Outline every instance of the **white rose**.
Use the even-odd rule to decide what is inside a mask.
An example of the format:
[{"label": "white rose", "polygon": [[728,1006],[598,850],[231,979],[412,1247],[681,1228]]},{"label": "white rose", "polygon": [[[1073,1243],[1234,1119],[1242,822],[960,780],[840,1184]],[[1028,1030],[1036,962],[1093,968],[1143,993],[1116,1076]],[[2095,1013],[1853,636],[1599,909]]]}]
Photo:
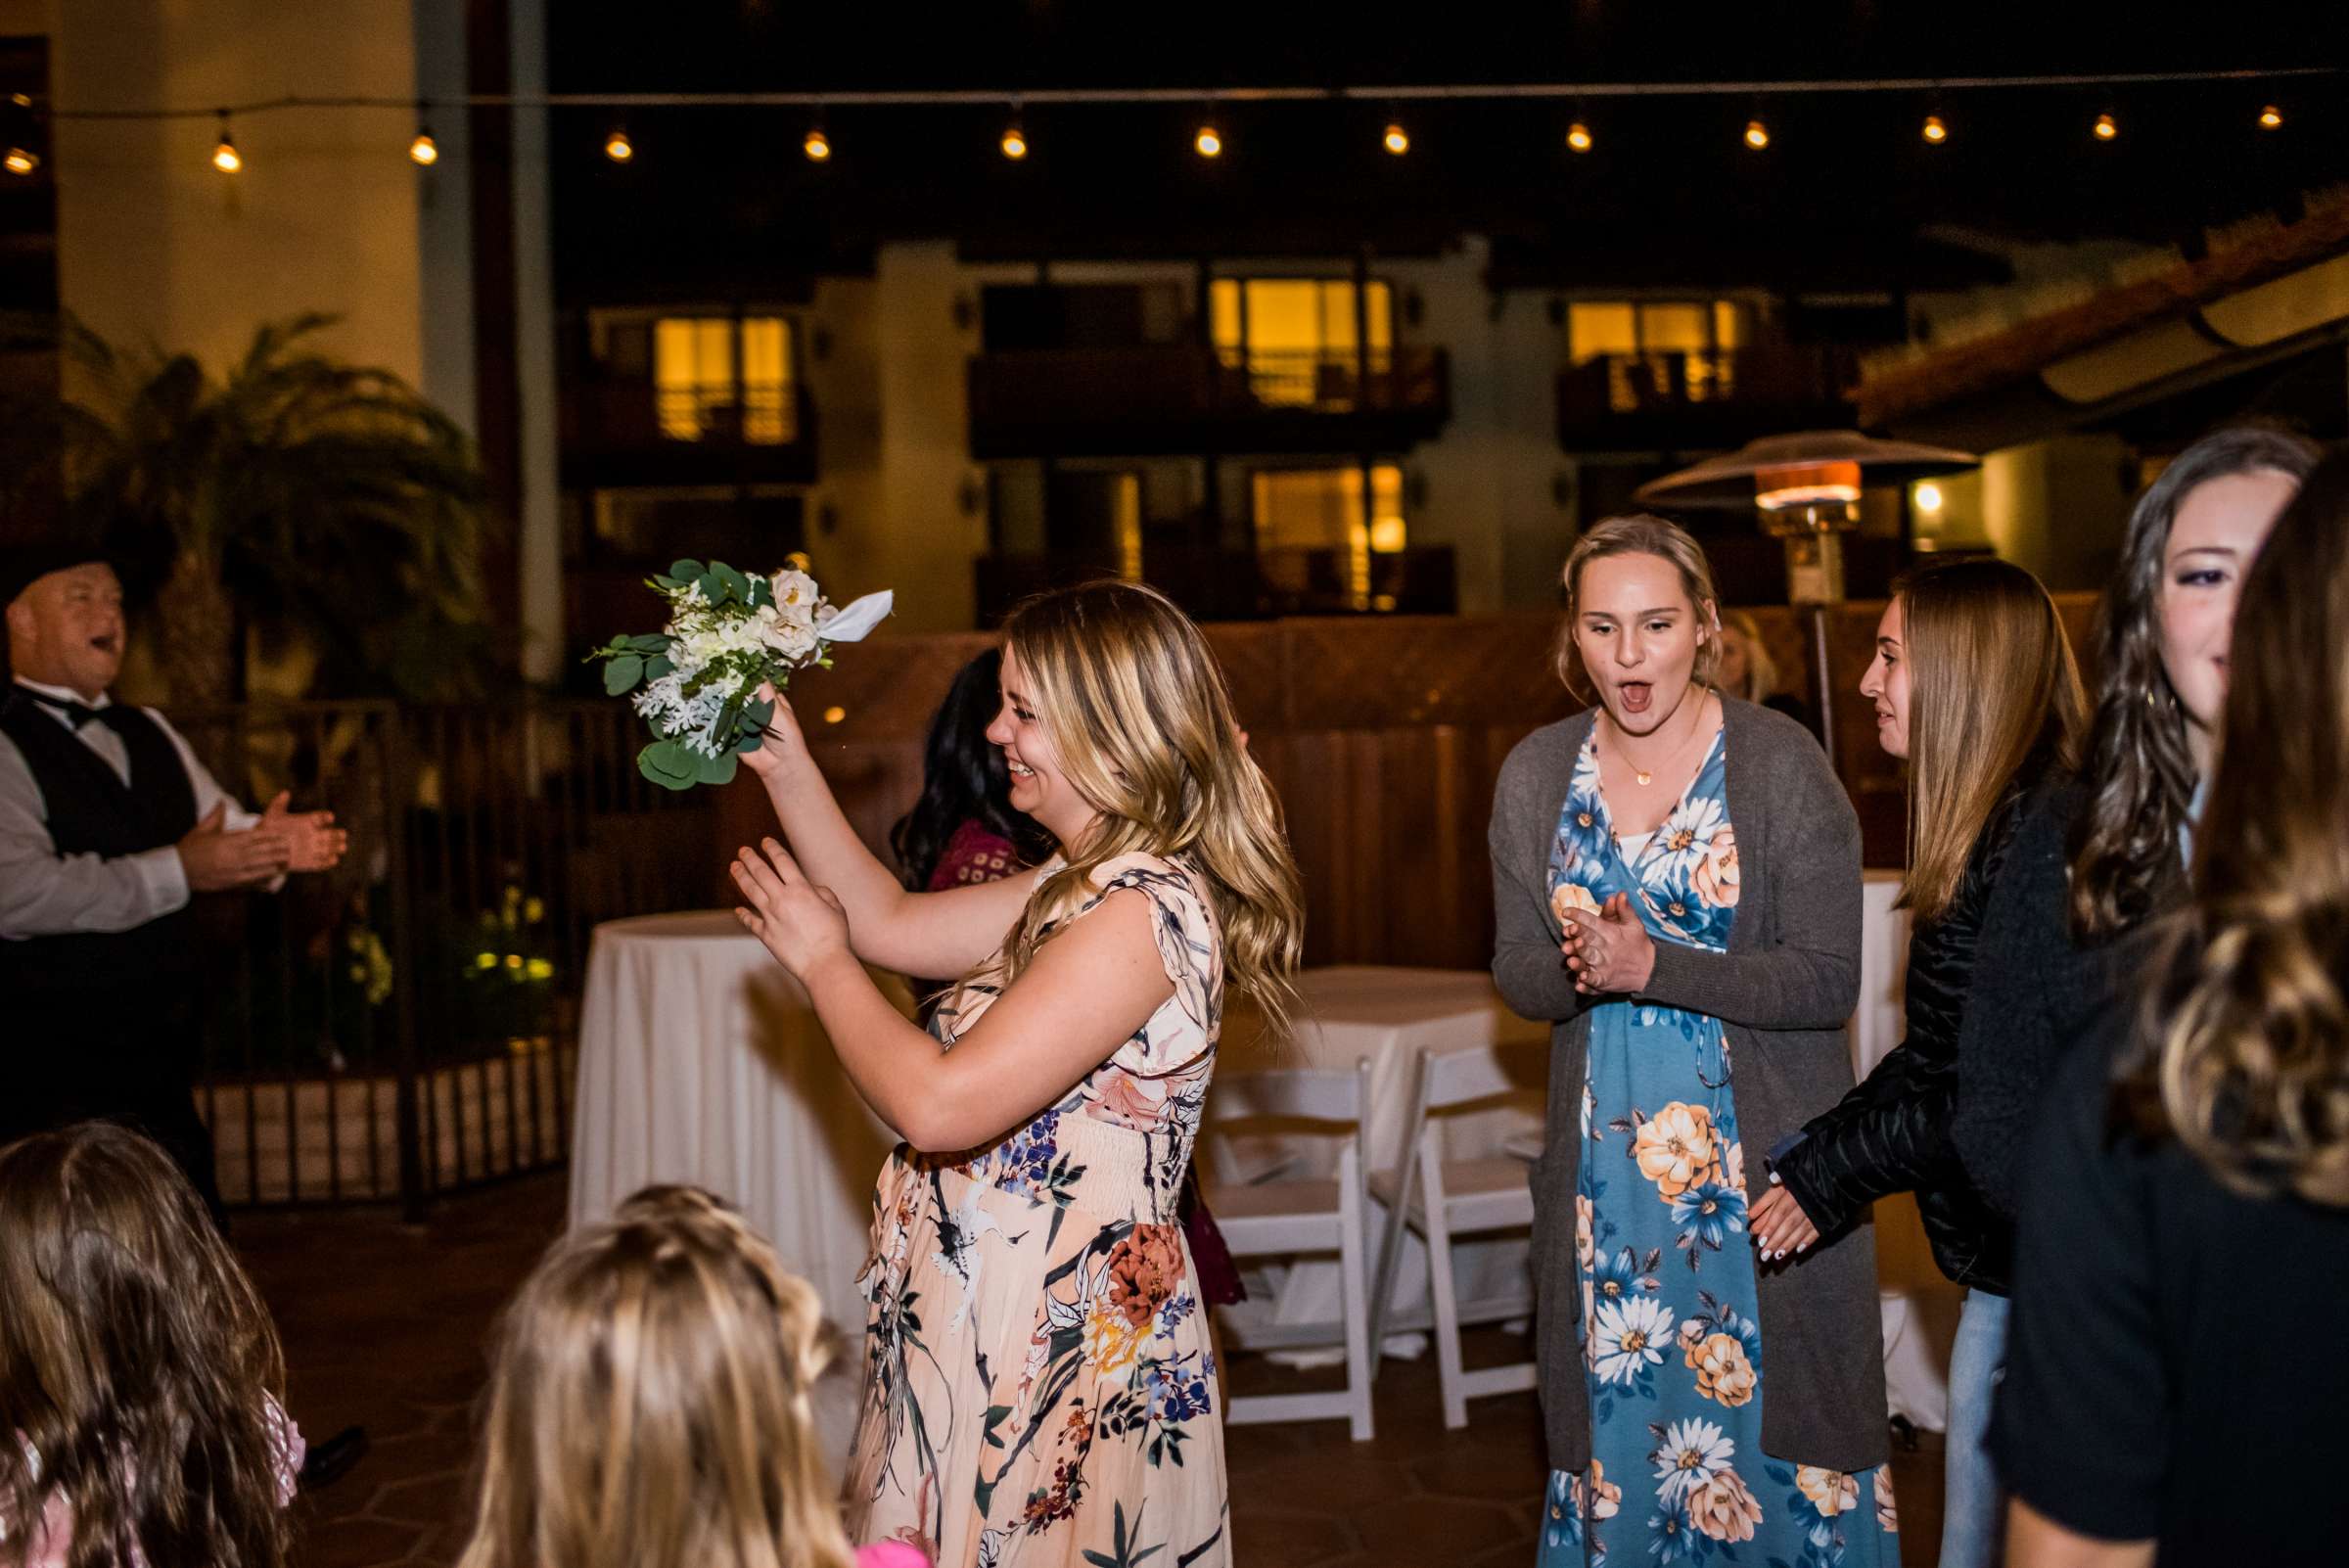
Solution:
[{"label": "white rose", "polygon": [[787,612],[798,610],[805,612],[818,599],[818,590],[813,578],[806,573],[785,568],[772,576],[771,584],[774,602],[778,609]]}]

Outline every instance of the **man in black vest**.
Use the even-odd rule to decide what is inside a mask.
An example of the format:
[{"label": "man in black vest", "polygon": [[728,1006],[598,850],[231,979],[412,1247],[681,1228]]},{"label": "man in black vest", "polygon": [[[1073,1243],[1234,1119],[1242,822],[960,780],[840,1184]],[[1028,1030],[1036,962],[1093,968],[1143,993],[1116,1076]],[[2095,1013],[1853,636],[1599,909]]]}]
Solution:
[{"label": "man in black vest", "polygon": [[185,1170],[216,1216],[221,1212],[208,1134],[196,1113],[191,1089],[201,991],[188,908],[192,893],[280,887],[287,873],[326,870],[342,858],[347,838],[327,812],[291,813],[283,793],[256,816],[230,800],[170,725],[151,711],[112,702],[107,693],[121,666],[125,629],[120,585],[111,565],[89,551],[58,546],[22,552],[1,579],[14,681],[0,701],[0,987],[13,1043],[0,1063],[0,1141],[92,1117],[128,1121],[157,1139]]}]

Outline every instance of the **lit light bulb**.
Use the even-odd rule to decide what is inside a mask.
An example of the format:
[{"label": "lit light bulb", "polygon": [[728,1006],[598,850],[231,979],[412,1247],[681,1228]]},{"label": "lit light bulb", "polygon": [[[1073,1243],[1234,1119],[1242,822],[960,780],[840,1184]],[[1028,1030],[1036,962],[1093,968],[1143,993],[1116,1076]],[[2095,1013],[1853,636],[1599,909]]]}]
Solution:
[{"label": "lit light bulb", "polygon": [[821,126],[813,126],[807,132],[803,143],[803,151],[809,161],[822,162],[828,161],[832,155],[832,148],[827,135]]},{"label": "lit light bulb", "polygon": [[1913,489],[1913,503],[1920,513],[1937,514],[1943,506],[1944,496],[1937,484],[1927,482],[1918,484]]},{"label": "lit light bulb", "polygon": [[2105,113],[2098,115],[2093,127],[2094,134],[2099,141],[2110,141],[2118,135],[2117,121],[2111,114]]},{"label": "lit light bulb", "polygon": [[2263,107],[2258,116],[2258,123],[2262,128],[2271,130],[2280,128],[2284,120],[2279,108],[2273,104]]},{"label": "lit light bulb", "polygon": [[237,173],[243,168],[243,161],[230,136],[223,132],[212,155],[211,161],[214,167],[224,173]]},{"label": "lit light bulb", "polygon": [[1021,125],[1015,120],[1004,130],[1000,142],[1001,155],[1011,161],[1020,161],[1028,156],[1029,146]]},{"label": "lit light bulb", "polygon": [[1948,131],[1944,121],[1937,115],[1929,115],[1924,119],[1921,132],[1923,140],[1929,144],[1938,146],[1947,141]]},{"label": "lit light bulb", "polygon": [[0,166],[5,166],[8,172],[20,176],[28,176],[39,166],[40,160],[37,155],[22,147],[12,146],[7,149],[4,157],[0,157]]},{"label": "lit light bulb", "polygon": [[609,135],[604,145],[605,156],[617,164],[631,161],[633,155],[632,142],[624,128],[616,128]]},{"label": "lit light bulb", "polygon": [[1200,157],[1212,159],[1219,157],[1223,149],[1222,140],[1217,127],[1211,121],[1199,127],[1194,139],[1194,147]]},{"label": "lit light bulb", "polygon": [[1408,152],[1411,140],[1401,122],[1391,122],[1386,125],[1381,143],[1390,155],[1403,156]]},{"label": "lit light bulb", "polygon": [[1743,138],[1745,145],[1754,150],[1759,151],[1767,148],[1771,142],[1770,133],[1764,122],[1758,117],[1750,120],[1744,131]]},{"label": "lit light bulb", "polygon": [[1566,135],[1566,141],[1569,148],[1578,154],[1589,152],[1594,144],[1592,134],[1584,122],[1577,120],[1571,124]]},{"label": "lit light bulb", "polygon": [[420,166],[430,166],[437,162],[439,156],[437,143],[428,126],[420,126],[418,133],[412,141],[408,150],[411,160]]}]

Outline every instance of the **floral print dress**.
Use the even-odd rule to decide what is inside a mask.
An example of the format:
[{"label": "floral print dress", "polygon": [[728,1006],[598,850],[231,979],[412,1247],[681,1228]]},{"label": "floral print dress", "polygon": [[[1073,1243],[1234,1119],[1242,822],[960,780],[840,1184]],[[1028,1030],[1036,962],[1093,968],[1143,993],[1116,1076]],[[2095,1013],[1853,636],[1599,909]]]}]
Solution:
[{"label": "floral print dress", "polygon": [[[1727,1038],[1717,1018],[1623,999],[1591,1009],[1575,1235],[1583,1298],[1582,1342],[1592,1421],[1591,1461],[1587,1475],[1551,1474],[1540,1563],[1645,1566],[1684,1561],[1757,1564],[1757,1568],[1898,1568],[1897,1523],[1889,1471],[1839,1472],[1764,1455],[1761,1446],[1765,1356],[1758,1323],[1755,1257],[1746,1237],[1747,1197]],[[1734,830],[1727,814],[1725,742],[1720,733],[1667,821],[1627,858],[1603,799],[1594,733],[1579,755],[1547,868],[1552,909],[1596,912],[1615,892],[1629,893],[1652,939],[1726,951],[1739,898]]]},{"label": "floral print dress", "polygon": [[[851,1539],[904,1541],[945,1568],[1224,1568],[1230,1561],[1225,1471],[1212,1358],[1177,1205],[1212,1073],[1222,1006],[1221,939],[1199,872],[1186,861],[1132,854],[1094,870],[1096,895],[1065,920],[1081,919],[1112,892],[1133,889],[1151,900],[1156,946],[1175,991],[1135,1035],[1055,1105],[990,1148],[955,1156],[925,1156],[900,1145],[884,1167],[876,1191],[872,1251],[858,1281],[868,1303],[866,1381],[846,1489]],[[984,1015],[996,990],[970,985],[946,997],[931,1026],[946,1049]]]}]

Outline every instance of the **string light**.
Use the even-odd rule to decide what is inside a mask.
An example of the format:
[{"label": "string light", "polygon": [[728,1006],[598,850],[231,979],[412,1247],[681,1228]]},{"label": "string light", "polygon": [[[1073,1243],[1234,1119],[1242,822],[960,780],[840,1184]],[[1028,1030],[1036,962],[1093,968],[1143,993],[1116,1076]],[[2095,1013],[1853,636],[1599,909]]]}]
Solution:
[{"label": "string light", "polygon": [[604,154],[611,161],[623,164],[631,161],[634,155],[632,142],[624,126],[618,126],[611,131],[603,146]]},{"label": "string light", "polygon": [[1923,121],[1921,132],[1922,138],[1929,145],[1939,146],[1946,142],[1948,135],[1946,124],[1938,115],[1928,115]]},{"label": "string light", "polygon": [[819,123],[810,127],[803,140],[803,150],[808,161],[821,163],[830,160],[833,150],[823,126]]},{"label": "string light", "polygon": [[2118,135],[2118,126],[2114,115],[2109,113],[2102,113],[2096,118],[2092,128],[2095,136],[2097,140],[2109,142]]},{"label": "string light", "polygon": [[2265,129],[2272,130],[2280,128],[2283,122],[2283,117],[2279,108],[2273,104],[2263,107],[2258,116],[2258,124]]},{"label": "string light", "polygon": [[233,174],[239,172],[245,164],[233,142],[229,115],[225,110],[219,114],[219,136],[210,161],[219,172]]},{"label": "string light", "polygon": [[437,143],[428,124],[420,124],[419,129],[408,149],[411,160],[420,166],[430,166],[437,162],[439,155]]},{"label": "string light", "polygon": [[1761,118],[1757,117],[1749,120],[1743,134],[1744,143],[1750,149],[1757,151],[1765,150],[1770,144],[1771,138],[1769,130]]},{"label": "string light", "polygon": [[1938,514],[1943,507],[1944,495],[1938,485],[1929,482],[1917,484],[1912,492],[1913,502],[1918,511],[1928,514]]},{"label": "string light", "polygon": [[1194,138],[1194,149],[1200,157],[1210,159],[1220,158],[1223,150],[1223,143],[1218,127],[1211,120],[1202,123],[1198,128]]},{"label": "string light", "polygon": [[1400,157],[1407,153],[1410,146],[1410,138],[1401,121],[1390,121],[1383,132],[1382,145],[1389,154]]},{"label": "string light", "polygon": [[1029,146],[1020,120],[1015,116],[1006,127],[1000,139],[1000,152],[1005,159],[1016,161],[1023,160],[1028,156]]},{"label": "string light", "polygon": [[20,176],[28,176],[38,168],[41,160],[37,155],[26,149],[12,145],[0,159],[0,166],[5,166],[8,172]]},{"label": "string light", "polygon": [[1589,152],[1593,145],[1592,134],[1585,122],[1578,119],[1570,124],[1566,136],[1567,145],[1574,153],[1583,154]]}]

